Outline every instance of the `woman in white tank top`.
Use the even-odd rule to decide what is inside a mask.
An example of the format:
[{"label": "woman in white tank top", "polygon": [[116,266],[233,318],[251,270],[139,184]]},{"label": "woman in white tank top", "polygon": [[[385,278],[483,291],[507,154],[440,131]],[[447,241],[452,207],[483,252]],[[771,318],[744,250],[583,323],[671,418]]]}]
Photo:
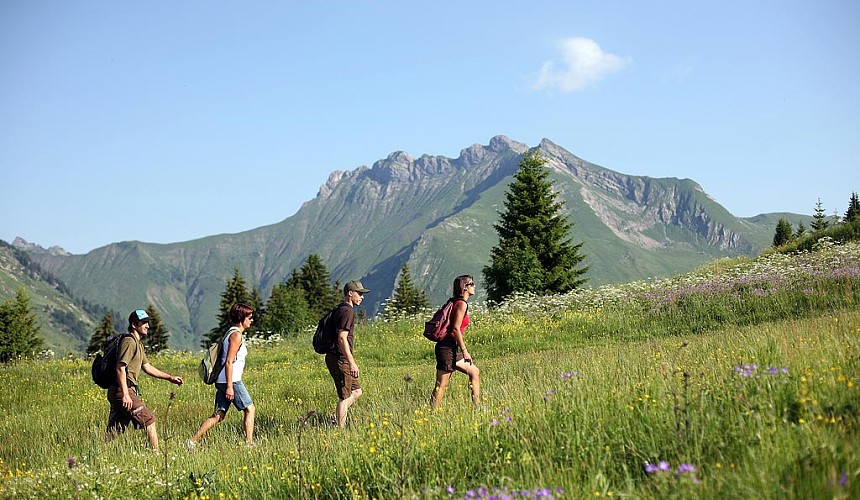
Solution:
[{"label": "woman in white tank top", "polygon": [[244,412],[243,425],[246,445],[253,446],[253,439],[255,416],[255,406],[242,380],[248,350],[243,337],[244,331],[249,328],[253,320],[253,309],[246,304],[236,303],[231,308],[229,315],[232,325],[223,339],[222,359],[224,366],[215,383],[216,390],[214,410],[213,414],[203,422],[195,435],[187,441],[188,448],[194,448],[208,431],[223,420],[231,405]]}]

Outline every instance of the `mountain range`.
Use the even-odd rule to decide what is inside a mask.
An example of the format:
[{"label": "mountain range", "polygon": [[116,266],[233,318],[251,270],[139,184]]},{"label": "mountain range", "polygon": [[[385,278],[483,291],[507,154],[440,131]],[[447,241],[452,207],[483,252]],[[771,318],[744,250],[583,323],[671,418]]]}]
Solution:
[{"label": "mountain range", "polygon": [[[40,267],[63,282],[74,296],[121,312],[152,303],[162,315],[174,348],[196,348],[202,335],[215,326],[220,295],[236,267],[249,283],[257,285],[264,298],[312,253],[319,255],[339,283],[358,278],[371,290],[364,303],[371,316],[392,292],[401,266],[408,263],[416,285],[428,291],[432,303],[440,303],[448,296],[453,276],[472,273],[480,283],[482,267],[488,263],[490,249],[499,242],[494,227],[508,187],[528,146],[499,135],[486,145],[476,144],[462,150],[457,158],[424,155],[416,159],[404,151],[395,152],[367,167],[333,172],[314,198],[304,203],[295,214],[277,223],[234,234],[223,234],[180,243],[160,244],[131,241],[114,243],[81,255],[17,243]],[[569,220],[573,222],[572,242],[583,242],[590,287],[682,273],[720,257],[756,254],[770,245],[778,218],[809,223],[810,216],[772,212],[745,219],[733,216],[692,180],[627,175],[587,162],[545,138],[536,148],[544,155]]]}]

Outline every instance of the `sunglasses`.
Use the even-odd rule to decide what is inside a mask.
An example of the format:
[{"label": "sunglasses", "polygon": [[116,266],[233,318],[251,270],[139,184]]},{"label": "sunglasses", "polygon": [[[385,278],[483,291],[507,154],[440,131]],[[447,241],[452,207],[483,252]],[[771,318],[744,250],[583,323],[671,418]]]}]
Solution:
[{"label": "sunglasses", "polygon": [[473,282],[469,282],[471,283],[466,283],[465,285],[466,287],[470,286],[474,286],[477,285]]}]

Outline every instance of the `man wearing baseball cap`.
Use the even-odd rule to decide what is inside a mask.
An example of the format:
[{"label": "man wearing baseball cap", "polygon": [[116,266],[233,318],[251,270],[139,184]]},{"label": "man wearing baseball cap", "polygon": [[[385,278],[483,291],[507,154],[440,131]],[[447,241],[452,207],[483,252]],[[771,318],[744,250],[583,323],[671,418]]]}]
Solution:
[{"label": "man wearing baseball cap", "polygon": [[124,433],[130,422],[138,429],[144,428],[153,451],[158,451],[159,446],[154,412],[148,409],[138,395],[138,378],[141,370],[152,377],[169,381],[177,385],[182,385],[183,381],[181,377],[173,376],[159,370],[149,363],[141,339],[148,334],[150,318],[144,309],[138,309],[131,312],[128,318],[128,334],[121,341],[118,349],[116,366],[117,382],[107,390],[107,398],[110,403],[110,411],[107,429],[107,438],[111,439],[117,434]]},{"label": "man wearing baseball cap", "polygon": [[326,364],[335,385],[338,395],[338,401],[335,412],[337,424],[341,427],[345,426],[348,411],[351,405],[361,397],[362,391],[359,381],[359,369],[354,357],[354,307],[360,305],[363,300],[364,294],[371,291],[363,287],[360,281],[348,281],[343,290],[343,302],[332,310],[330,318],[326,323],[327,337],[336,339],[334,346],[325,356]]}]

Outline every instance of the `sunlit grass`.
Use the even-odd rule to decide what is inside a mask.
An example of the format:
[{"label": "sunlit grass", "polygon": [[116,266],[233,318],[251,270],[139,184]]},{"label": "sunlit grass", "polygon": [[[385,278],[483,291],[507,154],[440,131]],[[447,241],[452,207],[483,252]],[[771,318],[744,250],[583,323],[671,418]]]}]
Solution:
[{"label": "sunlit grass", "polygon": [[473,411],[466,377],[456,373],[439,412],[430,412],[427,401],[435,374],[432,345],[421,336],[422,317],[359,325],[356,350],[365,395],[350,411],[350,425],[342,431],[327,424],[336,399],[322,359],[310,348],[310,336],[253,343],[244,379],[258,407],[257,448],[244,448],[239,413],[234,411],[191,453],[183,443],[211,411],[213,389],[196,380],[197,353],[166,352],[151,361],[159,367],[185,376],[187,382],[170,401],[173,385],[145,378],[142,397],[157,414],[163,454],[149,453],[143,433],[132,432],[106,445],[101,438],[108,412],[104,392],[90,382],[88,361],[25,362],[0,368],[0,437],[0,496],[22,498],[120,498],[132,491],[142,498],[487,498],[495,494],[539,498],[625,497],[794,498],[860,496],[860,453],[857,448],[860,401],[859,247],[848,245],[793,257],[773,255],[759,260],[720,261],[683,277],[575,292],[550,298],[521,297],[492,312],[473,303],[467,340],[482,372],[483,406]]}]

